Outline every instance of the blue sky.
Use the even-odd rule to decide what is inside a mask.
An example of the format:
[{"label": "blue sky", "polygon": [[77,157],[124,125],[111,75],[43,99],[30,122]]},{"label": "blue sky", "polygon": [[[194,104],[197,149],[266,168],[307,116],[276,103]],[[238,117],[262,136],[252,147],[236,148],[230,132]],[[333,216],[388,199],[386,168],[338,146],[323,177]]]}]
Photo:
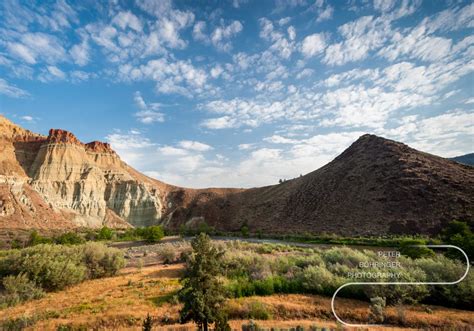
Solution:
[{"label": "blue sky", "polygon": [[150,1],[27,1],[3,0],[0,10],[0,113],[28,129],[46,134],[51,127],[71,130],[83,141],[101,140],[110,142],[124,160],[145,174],[170,183],[191,187],[224,186],[250,187],[277,183],[279,178],[291,178],[314,170],[331,160],[364,133],[372,133],[404,142],[416,148],[446,157],[474,152],[474,87],[474,5],[467,1],[304,1]]}]

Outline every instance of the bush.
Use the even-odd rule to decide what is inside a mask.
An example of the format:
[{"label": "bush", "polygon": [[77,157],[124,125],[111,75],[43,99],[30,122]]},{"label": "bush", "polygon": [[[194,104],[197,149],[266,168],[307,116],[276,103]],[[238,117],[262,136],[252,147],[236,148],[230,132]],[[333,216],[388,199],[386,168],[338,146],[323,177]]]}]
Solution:
[{"label": "bush", "polygon": [[249,235],[249,227],[247,225],[243,225],[240,230],[241,230],[241,235],[244,237],[248,237]]},{"label": "bush", "polygon": [[385,298],[381,297],[375,297],[370,299],[371,302],[369,320],[370,320],[372,324],[379,323],[383,323],[385,318],[384,313],[386,302]]},{"label": "bush", "polygon": [[116,274],[120,268],[124,267],[125,263],[122,251],[115,248],[109,248],[100,243],[89,242],[81,247],[83,257],[83,261],[87,269],[87,276],[92,279],[97,278],[112,276]]},{"label": "bush", "polygon": [[426,245],[426,242],[424,240],[412,239],[405,239],[401,241],[400,246],[400,253],[413,259],[416,259],[424,257],[431,257],[435,255],[434,251],[427,247],[417,247],[415,246],[422,245]]},{"label": "bush", "polygon": [[105,226],[101,228],[97,235],[96,239],[99,240],[103,241],[106,240],[110,240],[112,239],[114,235],[114,231],[111,229]]},{"label": "bush", "polygon": [[145,331],[151,331],[153,326],[153,321],[149,314],[149,312],[144,320],[142,326],[142,330]]},{"label": "bush", "polygon": [[160,241],[164,236],[164,231],[162,227],[160,226],[152,226],[141,229],[145,232],[143,232],[143,236],[146,241],[150,243],[155,243]]},{"label": "bush", "polygon": [[88,278],[95,278],[113,275],[124,265],[123,253],[119,250],[114,248],[108,248],[104,245],[99,243],[89,243],[82,245],[73,247],[60,245],[42,244],[20,250],[12,250],[0,255],[0,276],[2,277],[22,275],[35,284],[44,290],[51,291],[60,290],[66,287],[80,282]]},{"label": "bush", "polygon": [[54,241],[58,244],[67,245],[76,245],[83,244],[86,240],[77,234],[78,233],[73,232],[69,232],[63,234],[58,237],[56,237]]},{"label": "bush", "polygon": [[256,301],[252,301],[249,305],[249,313],[248,318],[260,320],[268,320],[272,318],[272,315],[269,310],[267,306],[263,303]]},{"label": "bush", "polygon": [[174,263],[177,259],[177,250],[173,245],[169,244],[158,245],[160,246],[157,249],[157,253],[159,257],[163,260],[165,264]]},{"label": "bush", "polygon": [[[474,234],[471,230],[466,222],[453,221],[448,224],[447,228],[443,231],[442,236],[443,240],[447,243],[459,247],[465,251],[471,261],[474,259]],[[457,250],[448,250],[447,256],[454,258],[458,258],[464,260],[464,256]]]},{"label": "bush", "polygon": [[245,300],[239,299],[227,303],[225,310],[229,318],[236,319],[250,319],[267,320],[272,318],[272,314],[270,310],[267,305],[261,302],[254,300]]},{"label": "bush", "polygon": [[305,290],[311,293],[326,294],[331,294],[337,287],[338,277],[334,275],[323,266],[310,266],[303,270],[302,277],[302,285]]},{"label": "bush", "polygon": [[3,286],[5,289],[5,294],[0,297],[0,303],[3,305],[10,306],[15,305],[22,302],[43,297],[44,293],[42,289],[38,288],[34,282],[30,281],[26,274],[23,273],[15,276],[12,275],[8,276],[3,279]]},{"label": "bush", "polygon": [[41,244],[51,243],[52,242],[51,239],[42,236],[35,230],[33,230],[30,234],[29,239],[27,245],[29,246],[33,246]]},{"label": "bush", "polygon": [[45,290],[59,290],[82,281],[85,277],[86,268],[81,261],[81,255],[77,253],[74,248],[60,245],[41,244],[33,247],[29,247],[21,250],[16,250],[12,251],[1,260],[0,267],[0,272],[2,276],[26,274],[29,279]]}]

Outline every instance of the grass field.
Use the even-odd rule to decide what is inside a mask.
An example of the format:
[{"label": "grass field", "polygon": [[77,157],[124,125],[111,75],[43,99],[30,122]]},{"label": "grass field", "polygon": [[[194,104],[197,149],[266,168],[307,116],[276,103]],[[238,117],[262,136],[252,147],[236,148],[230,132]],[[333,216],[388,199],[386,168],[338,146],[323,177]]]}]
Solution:
[{"label": "grass field", "polygon": [[[172,329],[194,329],[192,324],[182,325],[178,323],[180,306],[174,294],[180,287],[179,278],[184,270],[184,264],[180,263],[165,265],[160,257],[161,245],[123,248],[128,259],[128,266],[112,277],[90,280],[67,288],[59,292],[50,292],[43,298],[0,310],[0,322],[4,329],[14,329],[18,327],[37,330],[107,329],[111,330],[130,329],[140,330],[144,319],[148,313],[153,317],[155,328]],[[252,319],[261,328],[291,329],[299,326],[309,330],[316,328],[336,329],[341,327],[335,321],[330,308],[330,298],[326,296],[303,294],[273,294],[265,296],[252,296],[229,299],[227,305],[231,328],[239,330]],[[411,305],[409,306],[391,306],[386,309],[386,322],[390,329],[433,328],[467,329],[474,324],[474,312],[429,305]],[[340,317],[347,321],[365,323],[368,315],[368,302],[350,299],[338,298],[335,306]],[[268,256],[286,256],[291,254],[283,249],[267,252],[273,246],[266,244],[245,244],[242,249],[253,250],[258,249]],[[183,244],[180,249],[184,249],[187,245]],[[403,317],[403,325],[399,322]]]}]

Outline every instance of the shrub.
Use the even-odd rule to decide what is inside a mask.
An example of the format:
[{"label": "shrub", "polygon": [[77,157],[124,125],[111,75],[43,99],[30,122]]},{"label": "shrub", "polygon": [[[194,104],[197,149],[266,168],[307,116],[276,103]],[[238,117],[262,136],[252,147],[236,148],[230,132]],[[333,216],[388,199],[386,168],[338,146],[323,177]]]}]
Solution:
[{"label": "shrub", "polygon": [[338,277],[334,275],[323,266],[310,266],[303,270],[302,277],[302,284],[303,288],[311,293],[330,294],[337,286],[335,285]]},{"label": "shrub", "polygon": [[150,243],[155,243],[160,241],[164,236],[164,231],[162,227],[160,226],[151,226],[143,229],[144,231],[143,236],[146,241]]},{"label": "shrub", "polygon": [[86,269],[81,262],[81,255],[77,254],[75,248],[57,245],[41,244],[36,246],[27,248],[20,250],[11,251],[8,255],[3,258],[0,264],[0,272],[3,276],[12,275],[16,275],[23,273],[27,275],[29,279],[45,290],[58,290],[79,282],[85,278],[85,273]]},{"label": "shrub", "polygon": [[33,246],[41,244],[51,243],[51,239],[42,236],[35,230],[33,230],[30,234],[29,239],[27,245],[29,246]]},{"label": "shrub", "polygon": [[[257,323],[256,323],[252,320],[250,320],[248,324],[242,324],[242,331],[260,331],[261,329]],[[282,181],[280,178],[280,183],[282,183]]]},{"label": "shrub", "polygon": [[424,245],[427,243],[423,240],[415,239],[405,239],[401,241],[400,246],[400,250],[401,254],[402,254],[409,257],[413,259],[416,259],[424,257],[430,257],[435,255],[434,251],[427,247],[416,247],[419,245]]},{"label": "shrub", "polygon": [[68,245],[76,245],[83,244],[86,240],[77,234],[78,233],[73,232],[69,232],[61,235],[54,240],[57,244]]},{"label": "shrub", "polygon": [[88,278],[98,278],[112,276],[116,274],[120,268],[124,267],[125,261],[121,250],[114,248],[109,248],[100,243],[90,242],[80,247],[80,251],[82,251],[83,261],[87,269],[87,274]]},{"label": "shrub", "polygon": [[[442,237],[445,242],[459,247],[465,251],[471,261],[474,259],[474,234],[471,230],[466,222],[453,221],[448,224],[446,229],[442,232]],[[458,258],[464,260],[464,256],[458,251],[453,249],[448,251],[447,256],[454,258]]]},{"label": "shrub", "polygon": [[59,290],[71,285],[76,284],[87,278],[94,278],[113,275],[124,265],[123,253],[119,250],[114,248],[108,248],[104,245],[99,243],[89,243],[82,245],[73,247],[60,245],[42,244],[20,250],[12,250],[0,255],[0,277],[23,275],[42,289],[49,291]]},{"label": "shrub", "polygon": [[357,267],[359,264],[359,262],[365,262],[369,260],[369,258],[367,255],[360,251],[346,247],[335,247],[328,250],[323,253],[323,259],[326,261],[324,262],[333,264],[338,263],[342,265],[346,265],[350,267]]},{"label": "shrub", "polygon": [[26,274],[23,273],[15,276],[13,275],[8,276],[3,279],[3,285],[5,289],[5,294],[0,297],[0,301],[3,305],[10,306],[15,305],[19,303],[33,299],[37,299],[43,297],[44,293],[42,289],[38,288],[34,282],[30,281]]},{"label": "shrub", "polygon": [[37,315],[32,315],[30,316],[26,314],[22,316],[17,318],[8,318],[1,323],[0,326],[0,330],[8,331],[12,331],[23,330],[36,324],[39,318]]},{"label": "shrub", "polygon": [[142,330],[145,331],[151,331],[153,326],[153,321],[149,314],[149,312],[144,320],[142,326]]},{"label": "shrub", "polygon": [[101,228],[97,235],[96,239],[99,240],[103,241],[104,240],[110,240],[112,239],[114,235],[114,231],[111,229],[105,226]]},{"label": "shrub", "polygon": [[164,263],[168,264],[170,263],[174,263],[178,257],[176,248],[173,245],[169,244],[162,244],[164,245],[160,245],[157,249],[157,253],[160,258],[163,259]]},{"label": "shrub", "polygon": [[268,320],[272,318],[272,314],[270,312],[268,308],[265,304],[258,301],[252,301],[249,305],[249,313],[248,318],[260,320]]},{"label": "shrub", "polygon": [[249,227],[247,225],[243,225],[240,230],[241,230],[241,235],[244,237],[248,237],[249,235]]},{"label": "shrub", "polygon": [[250,319],[267,320],[272,318],[272,313],[266,304],[255,300],[245,300],[239,299],[227,303],[225,310],[229,317],[235,319]]},{"label": "shrub", "polygon": [[384,313],[386,302],[385,298],[381,297],[375,297],[370,299],[371,302],[369,320],[373,323],[383,323],[385,318]]}]

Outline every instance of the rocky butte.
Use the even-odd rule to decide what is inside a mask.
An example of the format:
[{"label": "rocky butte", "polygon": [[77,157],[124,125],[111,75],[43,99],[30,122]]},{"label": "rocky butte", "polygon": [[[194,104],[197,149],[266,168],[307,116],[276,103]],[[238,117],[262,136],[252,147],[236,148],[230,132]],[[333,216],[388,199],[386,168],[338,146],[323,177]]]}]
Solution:
[{"label": "rocky butte", "polygon": [[160,224],[177,229],[181,224],[194,225],[204,222],[222,230],[237,231],[245,224],[253,231],[284,233],[322,232],[349,235],[370,235],[423,233],[428,234],[438,233],[447,222],[456,219],[472,222],[474,213],[474,167],[412,149],[404,144],[372,135],[364,135],[330,163],[304,176],[275,185],[249,189],[192,189],[176,187],[145,176],[123,162],[107,143],[96,141],[84,144],[67,130],[51,129],[47,137],[23,129],[0,115],[0,230],[27,229],[68,229],[76,227],[124,227]]}]

